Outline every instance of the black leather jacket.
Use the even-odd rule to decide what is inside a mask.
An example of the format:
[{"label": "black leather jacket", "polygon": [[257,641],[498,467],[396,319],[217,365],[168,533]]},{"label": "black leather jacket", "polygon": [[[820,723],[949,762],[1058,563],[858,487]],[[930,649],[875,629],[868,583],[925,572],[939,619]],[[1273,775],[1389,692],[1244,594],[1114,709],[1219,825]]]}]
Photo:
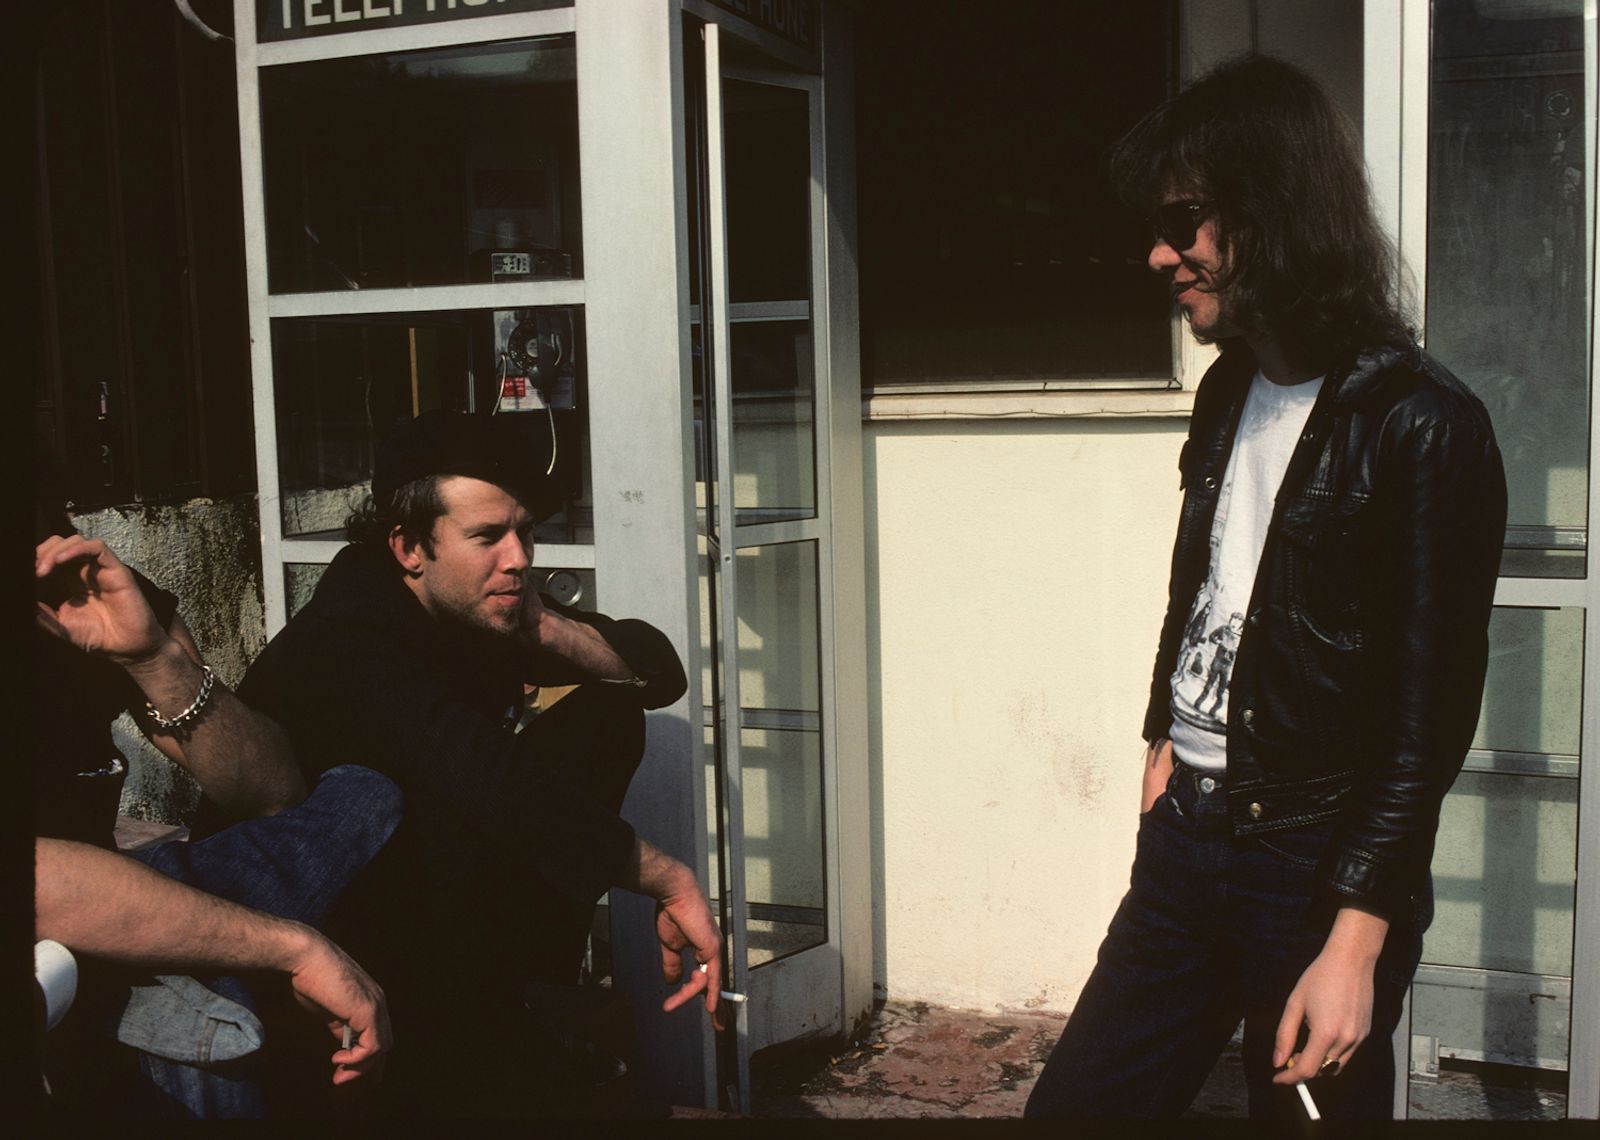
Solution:
[{"label": "black leather jacket", "polygon": [[[1477,721],[1487,662],[1487,627],[1504,535],[1506,496],[1501,459],[1484,405],[1458,380],[1413,343],[1371,348],[1327,374],[1278,494],[1231,675],[1227,728],[1228,802],[1235,836],[1265,833],[1336,819],[1334,836],[1318,870],[1319,904],[1353,904],[1394,921],[1425,921],[1431,908],[1426,889],[1441,801],[1460,769]],[[1180,464],[1184,498],[1144,732],[1147,741],[1169,734],[1171,681],[1183,626],[1209,566],[1208,538],[1237,423],[1257,364],[1247,346],[1231,343],[1201,383]]]}]

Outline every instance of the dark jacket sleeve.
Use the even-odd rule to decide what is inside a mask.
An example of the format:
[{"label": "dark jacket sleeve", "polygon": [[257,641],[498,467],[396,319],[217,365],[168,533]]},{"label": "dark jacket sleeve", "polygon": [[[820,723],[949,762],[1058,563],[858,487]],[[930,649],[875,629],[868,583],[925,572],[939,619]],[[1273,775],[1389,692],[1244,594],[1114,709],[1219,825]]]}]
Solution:
[{"label": "dark jacket sleeve", "polygon": [[1502,461],[1486,419],[1458,412],[1444,418],[1413,417],[1398,428],[1379,473],[1386,498],[1379,581],[1386,583],[1374,607],[1371,681],[1364,703],[1370,714],[1351,799],[1317,875],[1325,904],[1354,904],[1393,921],[1404,919],[1431,860],[1442,800],[1459,772],[1476,727],[1487,665],[1487,629],[1504,535],[1506,496]]},{"label": "dark jacket sleeve", "polygon": [[535,872],[575,901],[590,903],[618,879],[636,838],[630,825],[537,755],[537,733],[513,733],[504,723],[465,700],[428,657],[425,646],[412,644],[404,632],[371,623],[331,623],[316,630],[298,630],[294,643],[270,644],[241,687],[241,696],[280,720],[295,742],[298,753],[322,769],[340,763],[361,763],[393,777],[411,802],[424,797],[453,812],[499,851],[507,866]]},{"label": "dark jacket sleeve", "polygon": [[[547,608],[563,616],[592,626],[633,671],[641,683],[634,691],[643,708],[652,709],[665,707],[677,701],[687,689],[687,680],[681,660],[671,642],[660,630],[639,619],[613,619],[603,614],[586,612],[557,603],[545,593],[539,596]],[[574,670],[567,662],[541,655],[534,660],[527,679],[531,683],[549,685],[578,684],[592,679]]]}]

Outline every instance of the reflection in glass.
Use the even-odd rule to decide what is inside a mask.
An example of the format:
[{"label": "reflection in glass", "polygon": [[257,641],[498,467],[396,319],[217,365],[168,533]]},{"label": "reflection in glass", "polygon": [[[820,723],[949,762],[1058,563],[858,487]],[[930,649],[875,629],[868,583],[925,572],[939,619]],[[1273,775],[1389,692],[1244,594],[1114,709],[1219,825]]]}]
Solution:
[{"label": "reflection in glass", "polygon": [[1438,0],[1433,9],[1426,308],[1428,349],[1478,392],[1491,414],[1507,467],[1510,535],[1517,572],[1571,577],[1574,543],[1581,547],[1587,508],[1587,230],[1583,213],[1587,164],[1583,18],[1581,5],[1487,5],[1466,0]]},{"label": "reflection in glass", "polygon": [[1413,1071],[1434,1072],[1440,1059],[1494,1063],[1565,1071],[1569,1055],[1577,820],[1577,780],[1464,771],[1443,806],[1433,867],[1437,917],[1425,936],[1423,963],[1413,990],[1411,1031]]},{"label": "reflection in glass", "polygon": [[1532,777],[1470,771],[1462,773],[1443,808],[1433,867],[1437,917],[1426,935],[1424,960],[1431,963],[1540,974],[1570,974],[1575,877],[1577,780],[1558,777]]},{"label": "reflection in glass", "polygon": [[733,386],[734,488],[737,521],[740,525],[815,516],[815,397],[812,341],[809,321],[737,322],[731,328]]},{"label": "reflection in glass", "polygon": [[1490,624],[1490,656],[1480,719],[1472,745],[1476,749],[1567,756],[1578,756],[1582,681],[1583,615],[1581,611],[1497,607],[1492,612]]},{"label": "reflection in glass", "polygon": [[[1491,613],[1489,669],[1473,755],[1442,804],[1433,863],[1435,918],[1424,939],[1423,964],[1412,992],[1413,1071],[1436,1072],[1440,1058],[1561,1069],[1567,1066],[1576,874],[1577,780],[1572,778],[1579,748],[1584,622],[1583,611],[1501,607]],[[1436,1114],[1424,1103],[1415,1116]]]},{"label": "reflection in glass", "polygon": [[[752,968],[827,941],[826,898],[822,864],[823,821],[820,737],[813,731],[784,731],[745,728],[741,734],[745,814],[744,853],[749,920],[748,963]],[[709,882],[721,884],[720,850],[716,820],[708,815]],[[715,763],[709,761],[705,771],[707,804],[717,804]],[[714,735],[709,727],[705,730],[709,753]]]},{"label": "reflection in glass", "polygon": [[809,99],[804,90],[729,79],[723,82],[723,119],[730,299],[734,302],[802,300],[810,297],[810,166]]},{"label": "reflection in glass", "polygon": [[522,41],[301,63],[261,69],[261,92],[269,286],[274,293],[416,286],[582,276],[574,37],[566,35]]},{"label": "reflection in glass", "polygon": [[[815,468],[816,406],[813,344],[808,321],[738,321],[731,325],[733,408],[733,479],[737,526],[816,516]],[[693,407],[698,511],[713,510],[704,526],[714,535],[717,528],[714,438],[708,432],[702,382],[703,351],[700,323],[691,327],[694,390]]]},{"label": "reflection in glass", "polygon": [[[825,869],[816,544],[810,541],[741,550],[737,556],[740,743],[745,888],[750,917],[748,963],[753,967],[827,940]],[[722,884],[719,836],[723,800],[719,793],[714,708],[707,708],[707,802],[718,807],[708,813],[713,883]],[[718,702],[724,698],[713,686],[715,620],[711,610],[717,583],[712,559],[702,558],[701,599],[703,659],[707,661],[703,690]]]},{"label": "reflection in glass", "polygon": [[749,961],[751,966],[826,941],[820,715],[819,601],[815,542],[801,542],[741,550],[736,557],[744,851],[746,891],[750,909]]},{"label": "reflection in glass", "polygon": [[815,373],[811,318],[810,111],[807,91],[728,79],[723,83],[729,299],[711,298],[729,308],[735,504],[740,525],[815,516]]},{"label": "reflection in glass", "polygon": [[553,445],[556,456],[553,478],[561,489],[564,509],[536,529],[535,541],[547,543],[592,542],[592,505],[589,492],[588,424],[584,382],[581,309],[550,308],[385,314],[274,320],[271,329],[284,535],[340,538],[346,516],[367,496],[376,450],[393,429],[419,412],[435,409],[510,415],[537,462],[548,463]]}]

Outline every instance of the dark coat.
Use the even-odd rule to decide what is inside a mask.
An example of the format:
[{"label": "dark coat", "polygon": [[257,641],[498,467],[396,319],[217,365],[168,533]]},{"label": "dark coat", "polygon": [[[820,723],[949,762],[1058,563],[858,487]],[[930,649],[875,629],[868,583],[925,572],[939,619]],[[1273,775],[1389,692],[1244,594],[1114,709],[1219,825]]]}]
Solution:
[{"label": "dark coat", "polygon": [[[1458,379],[1408,341],[1366,350],[1328,373],[1283,479],[1255,580],[1231,681],[1227,730],[1228,800],[1234,833],[1241,836],[1289,829],[1337,817],[1336,833],[1318,872],[1320,904],[1353,903],[1393,921],[1426,921],[1425,889],[1442,799],[1458,773],[1475,730],[1486,672],[1488,623],[1504,535],[1507,498],[1501,459],[1485,407]],[[1209,566],[1208,537],[1240,414],[1257,364],[1247,346],[1231,344],[1201,382],[1179,468],[1185,495],[1172,562],[1168,603],[1144,726],[1147,741],[1167,735],[1171,722],[1170,684],[1184,623]]]},{"label": "dark coat", "polygon": [[[612,884],[635,839],[631,826],[591,797],[559,767],[539,762],[537,734],[511,732],[507,711],[521,703],[523,681],[557,685],[582,679],[551,672],[547,663],[488,654],[454,636],[428,614],[394,571],[390,553],[352,545],[339,552],[320,581],[313,598],[266,647],[239,688],[240,697],[277,720],[289,735],[309,779],[338,764],[362,764],[392,777],[405,793],[411,818],[420,798],[446,811],[492,849],[508,873],[528,872],[577,901],[592,902]],[[682,666],[669,639],[647,623],[572,610],[544,597],[549,608],[594,625],[645,684],[633,692],[640,707],[655,708],[675,702],[687,686]]]}]

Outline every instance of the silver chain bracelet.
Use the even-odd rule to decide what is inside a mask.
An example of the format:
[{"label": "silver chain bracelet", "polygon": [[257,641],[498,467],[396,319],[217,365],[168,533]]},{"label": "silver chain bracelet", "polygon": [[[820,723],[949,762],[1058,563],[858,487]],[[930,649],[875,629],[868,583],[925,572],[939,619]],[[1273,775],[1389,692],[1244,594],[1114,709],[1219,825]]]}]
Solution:
[{"label": "silver chain bracelet", "polygon": [[215,678],[214,673],[209,665],[202,665],[202,679],[198,694],[192,703],[180,713],[170,719],[162,716],[150,701],[146,700],[145,707],[147,715],[158,728],[170,732],[174,732],[186,727],[198,718],[207,704],[212,692]]}]

